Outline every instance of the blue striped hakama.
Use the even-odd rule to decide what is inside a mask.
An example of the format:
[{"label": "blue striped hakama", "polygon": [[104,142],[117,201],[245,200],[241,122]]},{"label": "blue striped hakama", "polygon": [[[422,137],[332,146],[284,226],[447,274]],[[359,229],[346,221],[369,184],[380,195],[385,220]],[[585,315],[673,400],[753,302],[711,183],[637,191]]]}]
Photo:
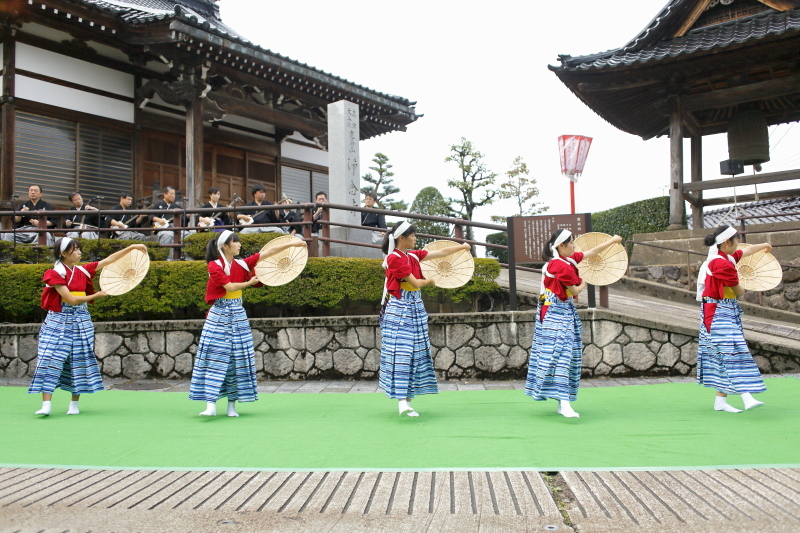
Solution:
[{"label": "blue striped hakama", "polygon": [[438,387],[434,370],[428,330],[428,316],[421,298],[421,291],[410,291],[402,290],[402,299],[391,297],[387,304],[384,316],[380,325],[382,337],[379,385],[391,399],[411,399],[417,395],[438,393]]},{"label": "blue striped hakama", "polygon": [[[557,400],[576,401],[582,368],[582,325],[571,296],[566,302],[561,301],[556,295],[548,290],[543,300],[540,300],[537,312],[525,390],[525,394],[537,401],[542,401],[551,398]],[[544,319],[540,321],[542,305],[549,304]]]},{"label": "blue striped hakama", "polygon": [[704,297],[704,303],[717,303],[717,305],[709,333],[703,323],[704,305],[701,305],[697,368],[697,384],[714,388],[718,391],[727,394],[757,393],[764,392],[766,388],[757,366],[748,348],[743,333],[741,318],[742,311],[737,299],[716,299]]},{"label": "blue striped hakama", "polygon": [[210,402],[214,402],[223,397],[228,397],[229,401],[252,402],[258,399],[254,349],[251,328],[240,298],[234,299],[218,298],[210,309],[202,331],[195,360],[190,388],[189,399]]},{"label": "blue striped hakama", "polygon": [[62,303],[62,312],[49,311],[40,329],[37,356],[37,366],[28,393],[53,393],[57,387],[76,395],[96,392],[104,389],[101,375],[94,351],[94,328],[85,303],[74,305]]}]

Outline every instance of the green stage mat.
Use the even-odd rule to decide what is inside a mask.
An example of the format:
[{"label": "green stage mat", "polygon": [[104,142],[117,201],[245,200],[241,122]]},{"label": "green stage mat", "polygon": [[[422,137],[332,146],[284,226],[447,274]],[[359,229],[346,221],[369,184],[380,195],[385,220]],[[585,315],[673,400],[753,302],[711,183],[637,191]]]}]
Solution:
[{"label": "green stage mat", "polygon": [[[56,390],[51,417],[34,416],[40,405],[40,395],[27,395],[24,388],[0,387],[0,466],[80,466],[114,468],[316,470],[489,469],[527,469],[551,471],[582,469],[677,469],[729,466],[800,466],[800,380],[785,378],[767,379],[768,392],[757,396],[766,406],[736,415],[712,410],[714,391],[689,383],[581,389],[575,408],[582,418],[569,420],[556,414],[556,402],[534,402],[518,390],[446,392],[413,400],[420,418],[398,417],[396,403],[381,394],[261,394],[258,402],[239,405],[240,418],[224,417],[226,401],[218,402],[219,417],[198,417],[205,404],[188,400],[186,394],[146,392],[109,391],[83,396],[79,416],[66,416],[69,394]],[[741,408],[741,398],[733,397],[729,403]]]}]

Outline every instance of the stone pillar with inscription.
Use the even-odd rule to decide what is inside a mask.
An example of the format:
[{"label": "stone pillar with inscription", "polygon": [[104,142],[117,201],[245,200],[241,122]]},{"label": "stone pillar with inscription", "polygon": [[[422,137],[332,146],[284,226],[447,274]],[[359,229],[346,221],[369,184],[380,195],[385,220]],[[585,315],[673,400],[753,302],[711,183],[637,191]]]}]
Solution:
[{"label": "stone pillar with inscription", "polygon": [[[344,100],[328,104],[329,199],[332,204],[360,206],[361,198],[359,144],[360,137],[359,116],[359,106]],[[331,226],[331,238],[342,240],[369,243],[371,233],[367,231]],[[331,243],[331,255],[343,257],[364,257],[367,249],[357,246]],[[354,211],[332,210],[330,214],[331,222],[355,225],[360,225],[361,219],[360,213]]]}]

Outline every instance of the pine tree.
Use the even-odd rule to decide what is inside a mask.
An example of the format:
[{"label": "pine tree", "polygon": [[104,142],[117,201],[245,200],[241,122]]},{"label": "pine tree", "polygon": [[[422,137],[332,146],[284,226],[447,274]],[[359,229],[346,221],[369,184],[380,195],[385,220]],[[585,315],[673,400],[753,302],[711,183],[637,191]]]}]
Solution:
[{"label": "pine tree", "polygon": [[[536,185],[536,179],[530,177],[530,172],[526,164],[519,155],[513,162],[513,168],[506,172],[506,181],[500,184],[498,191],[499,198],[504,199],[516,199],[518,207],[518,216],[530,216],[539,214],[547,211],[549,207],[540,202],[533,202],[529,204],[534,198],[538,197],[540,191]],[[503,216],[491,216],[492,221],[498,223],[505,223],[507,217]]]},{"label": "pine tree", "polygon": [[388,163],[389,159],[387,156],[381,153],[376,153],[372,161],[378,166],[368,167],[377,174],[376,178],[371,172],[363,175],[362,178],[365,182],[372,184],[361,188],[361,193],[374,192],[377,196],[376,208],[387,209],[395,211],[407,211],[408,207],[407,203],[401,200],[395,200],[388,197],[397,193],[401,190],[392,184],[393,180],[390,178],[395,175],[390,169],[394,166]]},{"label": "pine tree", "polygon": [[[453,214],[448,203],[444,198],[438,188],[431,186],[422,189],[417,195],[412,203],[410,211],[412,213],[432,216],[449,217]],[[450,227],[448,223],[418,220],[412,220],[418,234],[422,233],[447,237],[451,236]],[[423,247],[434,239],[422,237],[417,238],[418,247]]]}]

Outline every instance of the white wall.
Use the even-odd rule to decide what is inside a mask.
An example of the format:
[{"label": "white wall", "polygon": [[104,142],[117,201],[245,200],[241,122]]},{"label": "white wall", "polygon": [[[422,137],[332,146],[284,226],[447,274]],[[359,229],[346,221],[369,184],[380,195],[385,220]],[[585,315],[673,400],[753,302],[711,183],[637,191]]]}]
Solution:
[{"label": "white wall", "polygon": [[15,79],[16,85],[16,96],[20,98],[99,116],[131,123],[134,123],[134,108],[133,104],[38,80],[24,76],[16,75]]},{"label": "white wall", "polygon": [[[281,145],[281,156],[287,158],[323,166],[328,167],[328,152],[319,149],[313,144],[307,144],[305,147],[295,143],[284,142]],[[295,132],[290,138],[306,143],[309,143],[303,136]]]}]

